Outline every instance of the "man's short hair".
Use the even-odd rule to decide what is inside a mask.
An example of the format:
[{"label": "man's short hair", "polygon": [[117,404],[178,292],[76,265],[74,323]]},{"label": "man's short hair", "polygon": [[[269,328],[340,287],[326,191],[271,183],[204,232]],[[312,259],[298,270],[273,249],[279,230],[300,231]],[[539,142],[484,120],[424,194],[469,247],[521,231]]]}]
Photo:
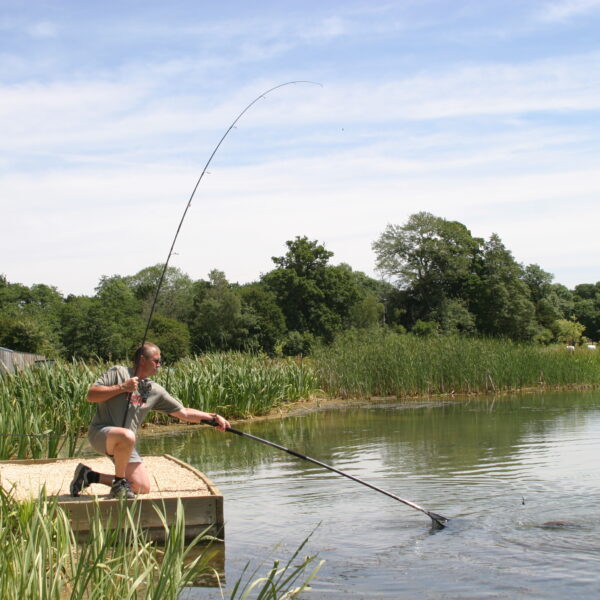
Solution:
[{"label": "man's short hair", "polygon": [[143,342],[145,343],[137,348],[134,354],[134,364],[137,365],[143,355],[147,359],[152,351],[153,352],[156,350],[161,351],[157,345],[150,342]]}]

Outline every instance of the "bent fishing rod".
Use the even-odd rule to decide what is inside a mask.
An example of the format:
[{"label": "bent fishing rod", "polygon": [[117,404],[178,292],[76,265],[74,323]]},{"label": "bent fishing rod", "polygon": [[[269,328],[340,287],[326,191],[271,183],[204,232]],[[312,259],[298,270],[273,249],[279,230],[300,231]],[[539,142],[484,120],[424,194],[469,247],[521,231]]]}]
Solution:
[{"label": "bent fishing rod", "polygon": [[[283,451],[297,458],[308,461],[354,481],[394,499],[422,512],[431,518],[432,522],[432,527],[436,529],[441,529],[445,527],[450,519],[425,509],[417,504],[402,498],[394,494],[338,469],[332,466],[268,440],[253,435],[231,427],[227,427],[225,431],[247,438],[257,441],[261,443]],[[215,427],[219,426],[213,418],[212,420],[203,420],[202,423]]]},{"label": "bent fishing rod", "polygon": [[[137,375],[139,364],[144,345],[146,342],[153,315],[156,307],[157,301],[167,270],[169,262],[174,252],[174,248],[187,213],[191,205],[197,190],[213,159],[223,142],[231,131],[250,108],[256,104],[259,100],[263,99],[269,94],[280,88],[291,85],[304,84],[316,85],[321,86],[321,84],[313,81],[296,80],[283,83],[275,86],[262,93],[249,103],[237,116],[229,126],[214,148],[202,170],[202,171],[194,187],[183,212],[173,239],[159,279],[145,328],[144,333],[140,347],[142,350],[140,354],[136,359],[133,372]],[[127,406],[123,418],[122,428],[125,426],[131,399],[131,392],[127,397]]]}]

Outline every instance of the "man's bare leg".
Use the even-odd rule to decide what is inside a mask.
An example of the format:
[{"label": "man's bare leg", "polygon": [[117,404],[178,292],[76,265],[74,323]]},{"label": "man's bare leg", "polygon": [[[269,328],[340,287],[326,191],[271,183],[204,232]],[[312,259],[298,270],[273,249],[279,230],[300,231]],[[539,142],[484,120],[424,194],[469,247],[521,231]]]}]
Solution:
[{"label": "man's bare leg", "polygon": [[147,494],[150,490],[150,480],[142,462],[137,462],[135,463],[129,463],[126,470],[126,479],[130,484],[132,491],[138,494]]},{"label": "man's bare leg", "polygon": [[118,427],[112,427],[108,432],[106,436],[106,450],[107,454],[113,457],[115,468],[115,478],[125,478],[130,456],[135,446],[136,436],[131,430]]},{"label": "man's bare leg", "polygon": [[112,457],[115,465],[115,475],[95,472],[83,464],[79,464],[75,472],[75,476],[70,486],[71,495],[78,496],[84,488],[95,482],[105,485],[112,488],[116,481],[122,479],[126,480],[130,490],[136,493],[148,493],[150,489],[150,481],[142,462],[129,462],[136,441],[135,434],[129,429],[114,427],[107,432],[106,441],[106,453]]}]

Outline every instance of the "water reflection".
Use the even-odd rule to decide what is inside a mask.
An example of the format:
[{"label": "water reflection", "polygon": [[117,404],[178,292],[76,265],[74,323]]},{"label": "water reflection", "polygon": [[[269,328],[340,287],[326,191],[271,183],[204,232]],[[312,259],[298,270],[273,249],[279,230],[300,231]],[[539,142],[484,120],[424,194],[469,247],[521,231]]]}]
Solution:
[{"label": "water reflection", "polygon": [[[447,529],[430,536],[427,516],[322,468],[256,442],[202,428],[170,437],[149,438],[142,443],[144,453],[171,453],[207,473],[224,493],[227,529],[225,570],[228,582],[234,582],[250,557],[273,557],[286,558],[317,527],[307,550],[327,560],[316,581],[316,598],[555,598],[592,596],[598,593],[600,485],[597,465],[600,424],[600,395],[593,393],[569,393],[436,403],[390,404],[317,413],[278,421],[243,424],[240,429],[306,454],[453,519]],[[575,527],[550,529],[542,524],[554,520],[570,521]],[[197,589],[193,598],[218,598],[209,591]]]}]

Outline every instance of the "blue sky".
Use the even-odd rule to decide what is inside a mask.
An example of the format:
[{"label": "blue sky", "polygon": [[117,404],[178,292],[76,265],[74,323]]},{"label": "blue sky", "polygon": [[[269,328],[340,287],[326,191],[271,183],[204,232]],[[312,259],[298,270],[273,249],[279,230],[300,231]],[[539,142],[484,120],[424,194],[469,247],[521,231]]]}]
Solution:
[{"label": "blue sky", "polygon": [[216,155],[188,213],[171,263],[198,280],[214,268],[224,271],[230,281],[252,282],[274,267],[270,257],[285,254],[285,241],[302,234],[322,242],[334,255],[333,260],[376,277],[371,246],[389,223],[403,224],[410,214],[423,210],[465,224],[475,236],[487,238],[495,231],[520,263],[539,265],[567,287],[600,280],[600,139],[600,0],[436,0],[280,2],[128,1],[0,1],[0,271],[12,282],[54,284],[62,293],[91,294],[102,275],[129,275],[164,260],[185,205],[206,160],[237,114],[260,93],[285,81],[306,80],[322,83],[284,86],[258,102],[231,132]]}]

